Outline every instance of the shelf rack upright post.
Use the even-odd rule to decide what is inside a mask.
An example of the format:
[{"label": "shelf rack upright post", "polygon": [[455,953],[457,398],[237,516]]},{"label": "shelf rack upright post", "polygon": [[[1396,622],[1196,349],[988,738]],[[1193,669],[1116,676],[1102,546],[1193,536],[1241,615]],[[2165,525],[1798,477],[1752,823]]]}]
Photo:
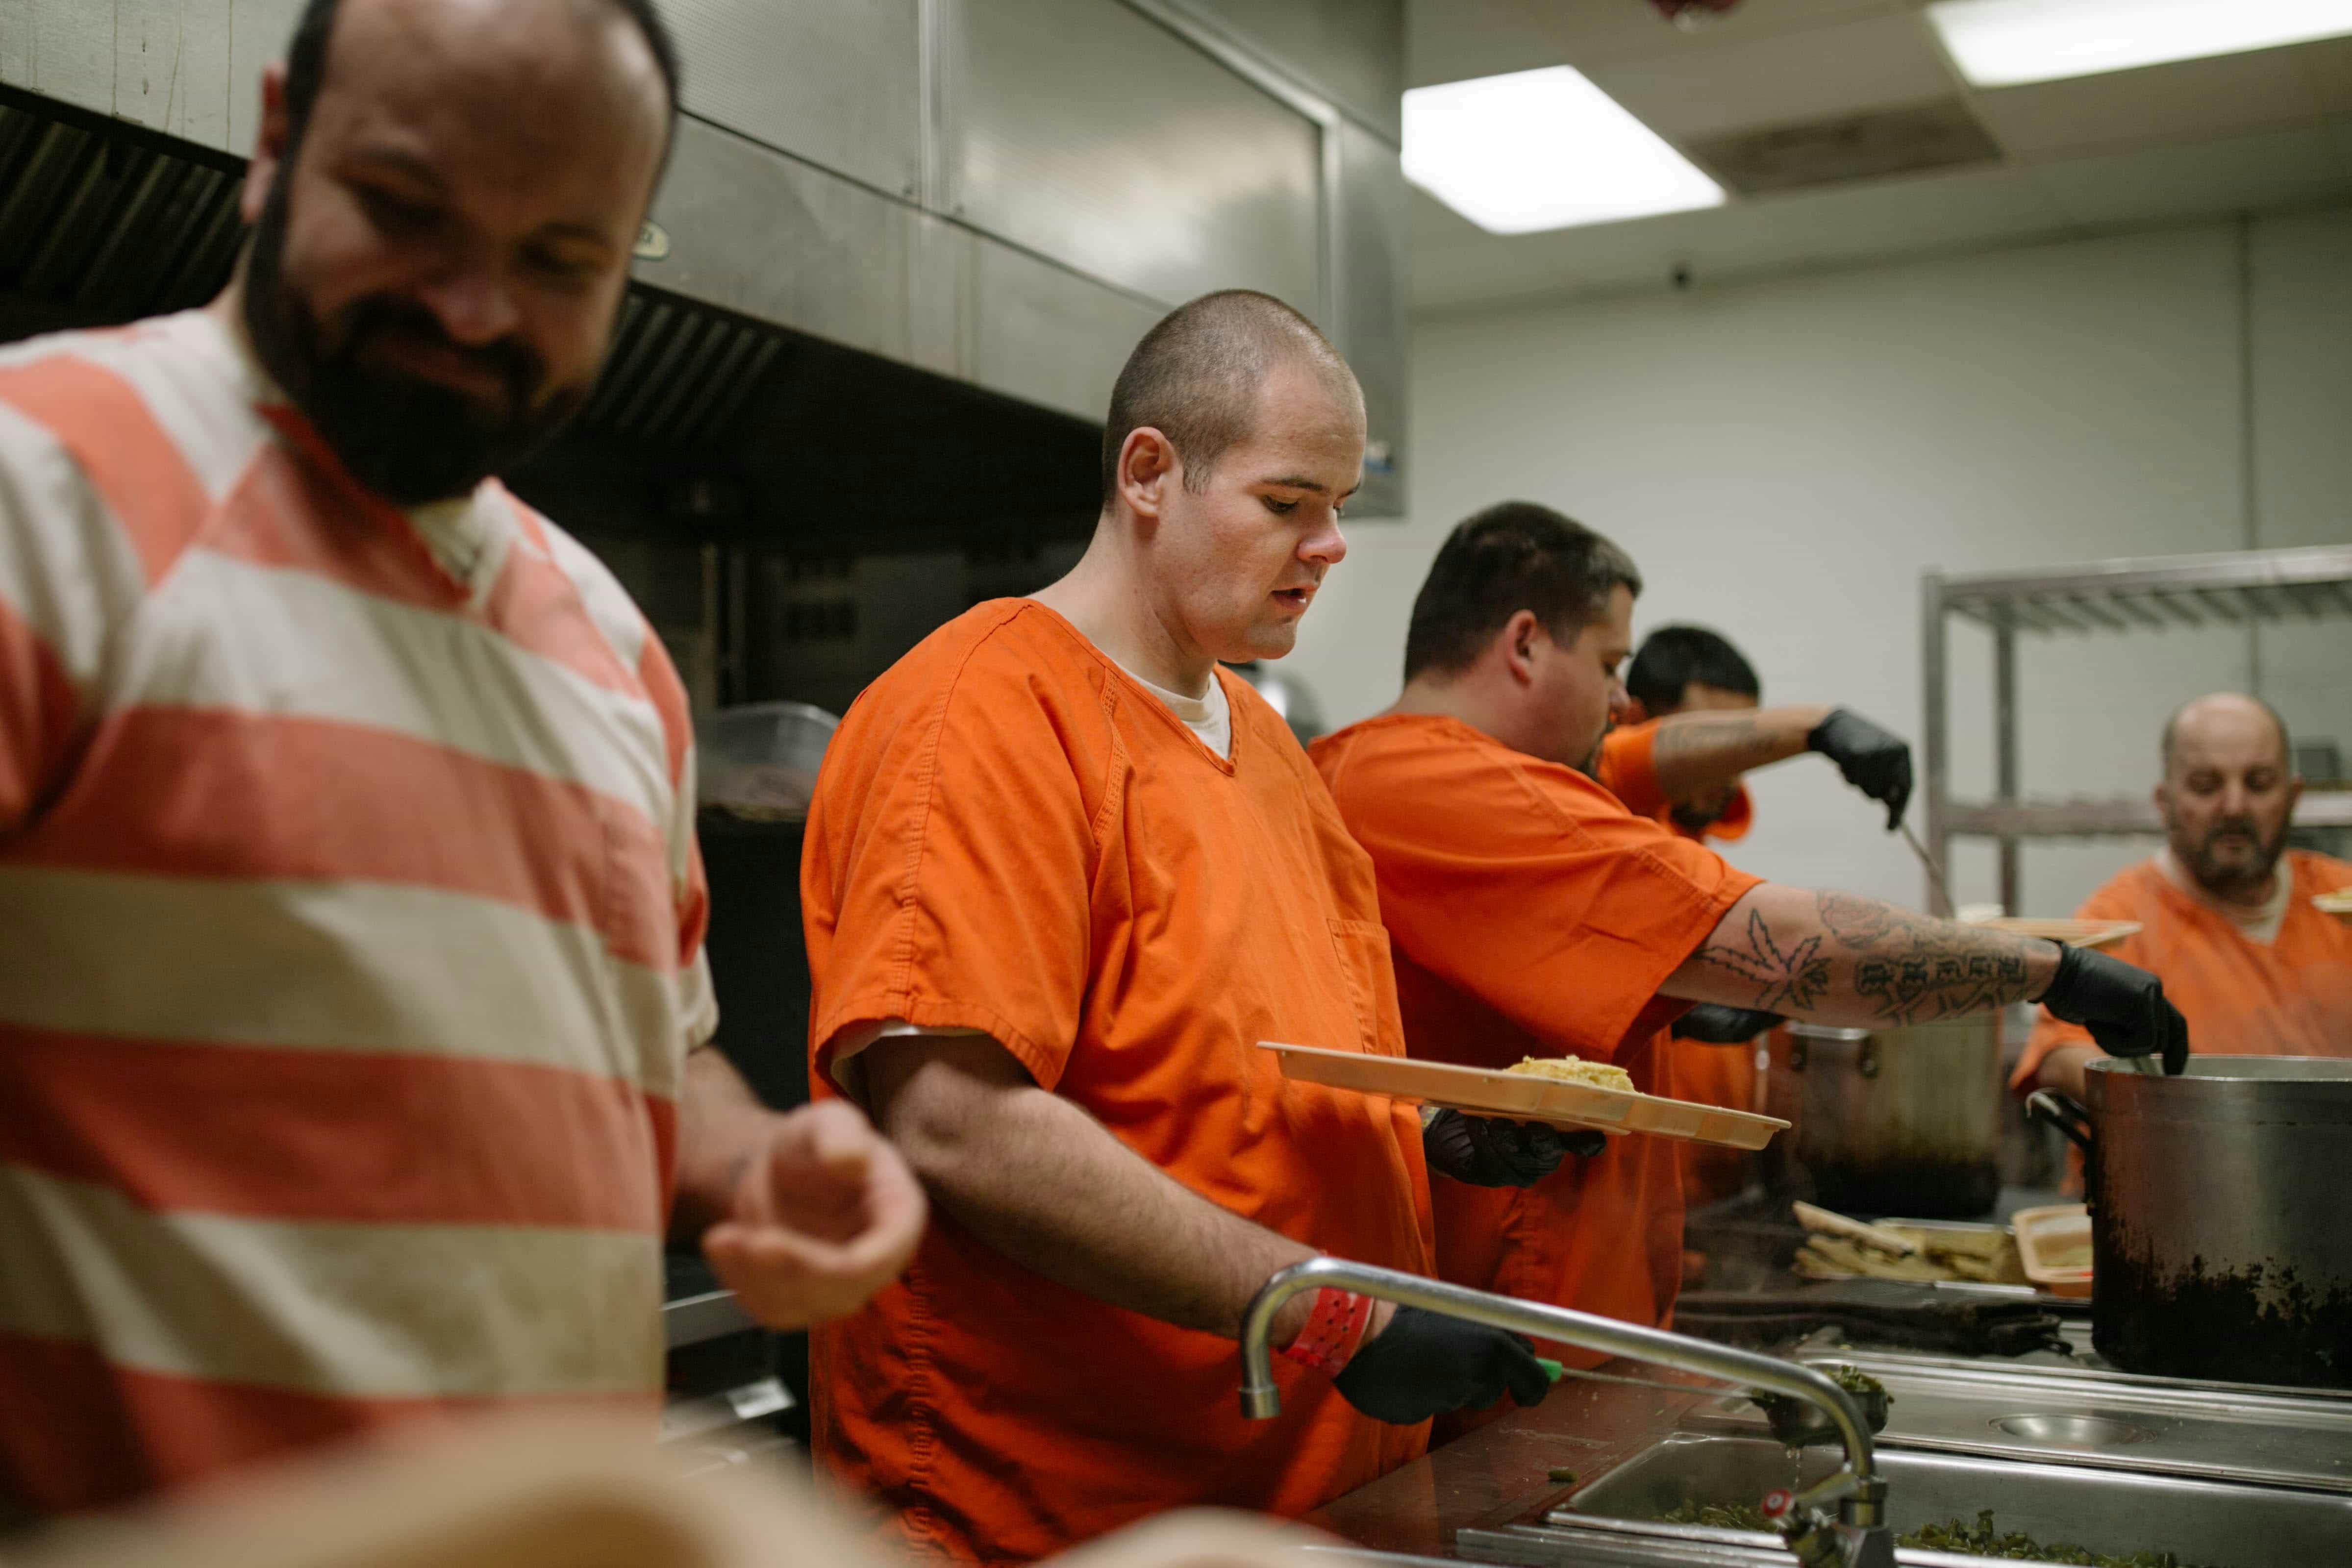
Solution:
[{"label": "shelf rack upright post", "polygon": [[[2032,800],[2021,793],[2016,658],[2019,633],[2156,631],[2172,627],[2239,626],[2352,618],[2352,544],[2110,560],[2032,572],[1949,575],[1932,570],[1922,574],[1922,655],[1927,843],[1939,864],[1948,867],[1952,840],[1962,836],[1995,838],[1999,844],[1999,892],[2005,912],[2020,914],[2021,846],[2027,839],[2124,835],[2162,831],[2155,806],[2145,798]],[[1994,799],[1956,800],[1950,789],[1950,617],[1958,615],[1985,626],[1993,635]],[[2352,826],[2352,789],[2307,789],[2294,817],[2297,826]]]}]

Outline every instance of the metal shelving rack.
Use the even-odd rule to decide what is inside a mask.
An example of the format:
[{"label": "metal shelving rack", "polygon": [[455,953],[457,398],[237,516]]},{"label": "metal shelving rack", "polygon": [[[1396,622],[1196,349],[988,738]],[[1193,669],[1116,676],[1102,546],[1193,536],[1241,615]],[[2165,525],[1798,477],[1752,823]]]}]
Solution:
[{"label": "metal shelving rack", "polygon": [[[2321,547],[2115,560],[2036,572],[1954,576],[1922,574],[1922,611],[1927,841],[1940,864],[1948,865],[1951,839],[1964,835],[1999,840],[2000,902],[2011,914],[2019,913],[2020,847],[2025,839],[2156,833],[2163,831],[2152,802],[2140,799],[2038,800],[2020,796],[2015,653],[2019,633],[2111,632],[2352,619],[2352,545]],[[1956,801],[1949,794],[1949,616],[1974,620],[1994,634],[1996,799]],[[2308,790],[2295,814],[2297,826],[2352,826],[2352,789]]]}]

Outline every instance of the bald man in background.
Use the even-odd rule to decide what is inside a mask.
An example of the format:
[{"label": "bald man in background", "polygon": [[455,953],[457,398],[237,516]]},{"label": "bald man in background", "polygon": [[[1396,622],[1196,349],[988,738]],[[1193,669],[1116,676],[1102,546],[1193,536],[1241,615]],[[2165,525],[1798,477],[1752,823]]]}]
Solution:
[{"label": "bald man in background", "polygon": [[[2219,693],[2189,702],[2168,721],[2162,738],[2163,778],[2153,793],[2168,841],[2157,855],[2126,870],[2091,895],[2076,912],[2079,918],[2138,922],[2143,928],[2108,949],[2115,956],[2157,974],[2186,1019],[2200,1054],[2352,1056],[2352,927],[2315,907],[2315,897],[2352,887],[2352,862],[2285,847],[2289,823],[2301,792],[2284,723],[2269,706],[2252,696]],[[2016,1087],[2053,1087],[2080,1097],[2085,1064],[2099,1052],[2080,1029],[2043,1011],[2017,1071]]]}]

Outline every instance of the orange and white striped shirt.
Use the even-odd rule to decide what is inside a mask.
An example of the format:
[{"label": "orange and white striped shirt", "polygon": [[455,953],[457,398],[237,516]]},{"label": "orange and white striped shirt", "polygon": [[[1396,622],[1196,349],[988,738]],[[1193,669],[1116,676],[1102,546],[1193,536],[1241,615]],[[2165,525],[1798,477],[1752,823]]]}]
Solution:
[{"label": "orange and white striped shirt", "polygon": [[492,481],[464,501],[403,514],[353,485],[218,317],[195,311],[112,332],[51,337],[0,353],[0,1491],[46,1511],[97,1506],[324,1437],[434,1413],[530,1401],[653,1407],[661,1384],[660,1278],[683,1058],[717,1021],[701,943],[707,900],[693,837],[690,734],[683,689],[642,615],[591,555]]}]

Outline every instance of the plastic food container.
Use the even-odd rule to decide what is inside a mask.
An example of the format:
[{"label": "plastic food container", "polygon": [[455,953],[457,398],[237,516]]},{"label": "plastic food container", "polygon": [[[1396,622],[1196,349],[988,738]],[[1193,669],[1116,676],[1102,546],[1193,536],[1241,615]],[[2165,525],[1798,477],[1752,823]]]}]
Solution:
[{"label": "plastic food container", "polygon": [[698,804],[754,821],[793,821],[806,816],[824,751],[840,722],[836,716],[805,703],[772,702],[721,709],[698,726]]},{"label": "plastic food container", "polygon": [[2091,1262],[2092,1228],[2087,1207],[2080,1203],[2019,1210],[2012,1218],[2012,1227],[2022,1268],[2027,1278],[2038,1287],[2061,1296],[2086,1298],[2092,1294],[2094,1271]]}]

